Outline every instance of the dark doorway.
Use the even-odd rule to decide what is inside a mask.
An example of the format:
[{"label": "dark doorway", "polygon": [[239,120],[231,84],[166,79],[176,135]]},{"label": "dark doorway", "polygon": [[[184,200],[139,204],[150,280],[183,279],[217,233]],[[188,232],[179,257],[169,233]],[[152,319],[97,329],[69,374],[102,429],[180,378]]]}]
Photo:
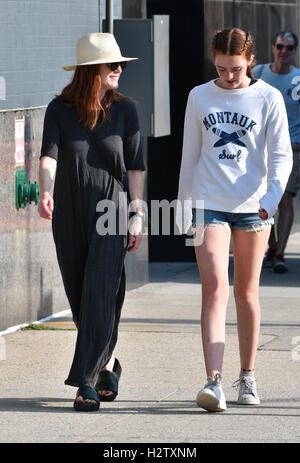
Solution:
[{"label": "dark doorway", "polygon": [[[150,210],[150,200],[161,200],[165,199],[171,202],[176,199],[181,158],[183,127],[186,103],[189,92],[195,86],[203,83],[203,2],[198,0],[187,0],[183,2],[171,0],[147,0],[147,15],[150,19],[154,14],[164,14],[169,15],[170,21],[170,88],[171,110],[171,136],[148,139],[148,192],[149,212]],[[149,234],[149,261],[169,261],[195,261],[193,246],[185,247],[185,236],[174,235],[174,214],[171,214],[171,236],[160,234],[156,236]]]}]

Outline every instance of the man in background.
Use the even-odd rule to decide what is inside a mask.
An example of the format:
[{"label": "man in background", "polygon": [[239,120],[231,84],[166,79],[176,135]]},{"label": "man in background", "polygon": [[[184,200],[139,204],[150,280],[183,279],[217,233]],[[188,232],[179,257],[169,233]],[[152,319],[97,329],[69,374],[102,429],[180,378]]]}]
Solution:
[{"label": "man in background", "polygon": [[264,267],[273,267],[274,272],[279,273],[285,272],[289,269],[284,258],[284,254],[294,219],[294,214],[293,199],[297,194],[299,187],[299,168],[300,134],[299,103],[300,99],[300,69],[296,68],[292,63],[298,46],[298,38],[293,32],[285,31],[281,31],[275,34],[272,45],[272,50],[274,57],[273,63],[262,64],[255,66],[253,70],[253,78],[260,78],[277,89],[282,93],[285,102],[288,118],[290,135],[293,151],[293,168],[287,185],[281,201],[279,205],[275,224],[272,228],[269,241],[269,246],[264,263]]}]

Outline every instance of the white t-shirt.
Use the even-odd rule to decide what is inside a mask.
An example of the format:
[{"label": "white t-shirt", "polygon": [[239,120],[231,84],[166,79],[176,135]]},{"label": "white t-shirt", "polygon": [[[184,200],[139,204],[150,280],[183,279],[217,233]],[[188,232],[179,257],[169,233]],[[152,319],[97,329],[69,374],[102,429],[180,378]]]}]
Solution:
[{"label": "white t-shirt", "polygon": [[[247,87],[229,90],[218,87],[214,80],[191,89],[188,99],[185,117],[182,160],[180,173],[178,199],[177,224],[182,233],[186,233],[191,223],[191,207],[199,207],[199,200],[204,200],[204,209],[238,213],[257,213],[259,208],[266,209],[270,218],[274,215],[284,191],[292,168],[292,152],[286,110],[283,98],[280,91],[260,80]],[[184,212],[182,222],[181,205]]]}]

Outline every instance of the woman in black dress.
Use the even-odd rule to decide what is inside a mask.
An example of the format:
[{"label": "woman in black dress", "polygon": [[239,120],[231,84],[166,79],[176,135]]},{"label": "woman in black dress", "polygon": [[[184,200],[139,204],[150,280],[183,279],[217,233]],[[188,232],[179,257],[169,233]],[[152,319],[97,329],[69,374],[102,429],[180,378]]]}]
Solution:
[{"label": "woman in black dress", "polygon": [[[100,401],[113,401],[118,392],[118,381],[121,371],[120,364],[113,354],[117,339],[120,315],[125,293],[124,261],[127,250],[132,251],[139,247],[142,237],[142,198],[144,166],[138,120],[135,105],[131,100],[116,92],[118,81],[126,62],[136,58],[123,57],[113,35],[105,33],[95,33],[82,37],[77,44],[77,65],[64,67],[65,70],[76,70],[71,83],[64,88],[61,94],[52,100],[48,106],[45,116],[40,166],[40,202],[38,208],[40,217],[51,220],[58,261],[66,293],[78,332],[73,362],[65,384],[78,387],[74,408],[81,411],[98,410]],[[130,229],[124,228],[127,218],[127,201],[133,201],[135,214],[130,220]],[[55,175],[55,181],[53,199],[49,192]]]}]

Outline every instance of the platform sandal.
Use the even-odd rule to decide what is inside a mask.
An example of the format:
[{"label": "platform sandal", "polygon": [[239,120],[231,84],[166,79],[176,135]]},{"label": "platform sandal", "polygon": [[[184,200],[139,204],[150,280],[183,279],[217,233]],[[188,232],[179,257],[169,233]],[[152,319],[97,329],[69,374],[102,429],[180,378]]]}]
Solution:
[{"label": "platform sandal", "polygon": [[118,394],[118,385],[122,370],[121,366],[118,360],[119,359],[115,359],[113,371],[103,370],[99,373],[98,380],[95,386],[95,391],[109,391],[112,393],[108,396],[101,394],[97,393],[100,401],[104,401],[109,402],[115,400]]},{"label": "platform sandal", "polygon": [[[87,412],[92,411],[96,411],[99,409],[100,405],[100,401],[99,396],[96,392],[95,389],[89,386],[83,386],[78,389],[74,402],[73,406],[76,411],[85,411]],[[89,399],[95,401],[95,403],[85,402],[79,402],[75,400],[79,397],[80,395],[84,400]]]}]

